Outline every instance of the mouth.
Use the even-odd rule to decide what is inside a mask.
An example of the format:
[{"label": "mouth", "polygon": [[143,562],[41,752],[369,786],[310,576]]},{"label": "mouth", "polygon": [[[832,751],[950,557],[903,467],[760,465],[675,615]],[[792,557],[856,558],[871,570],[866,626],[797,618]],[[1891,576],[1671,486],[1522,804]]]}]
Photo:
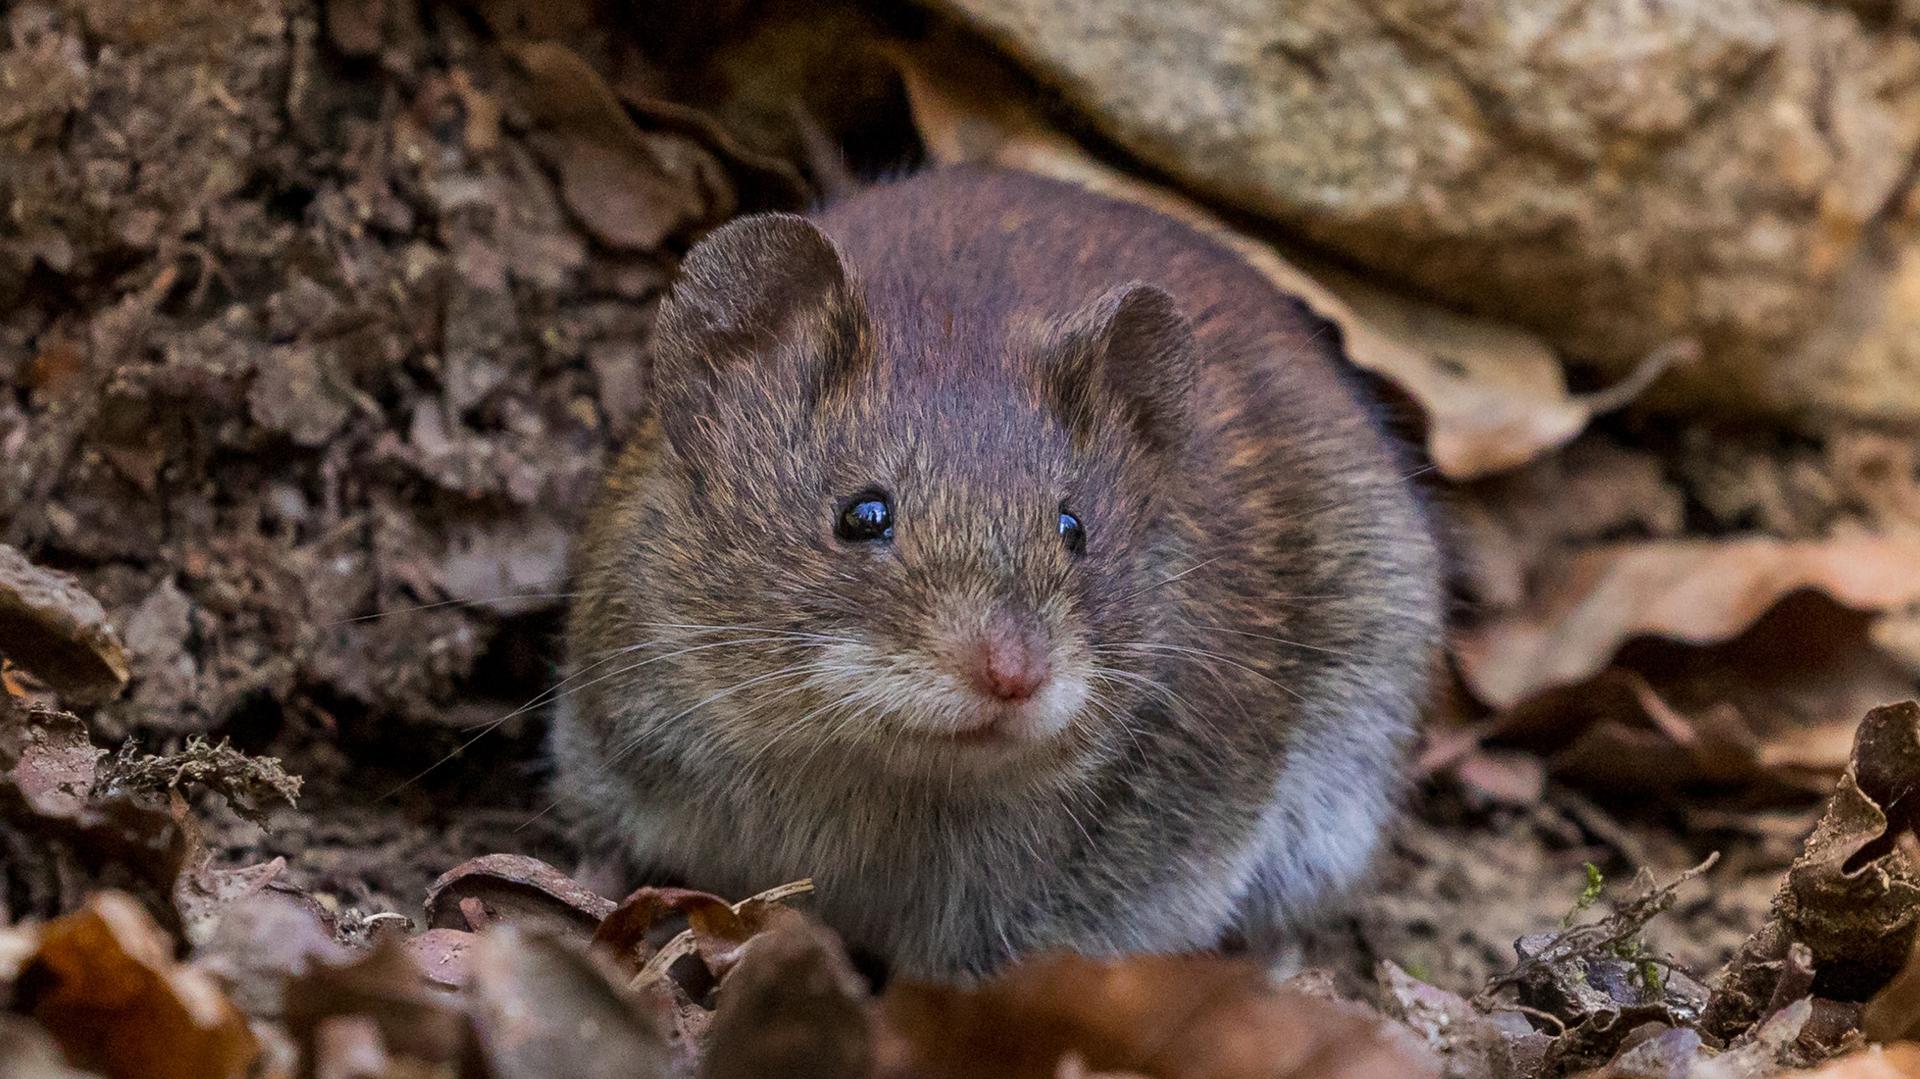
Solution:
[{"label": "mouth", "polygon": [[1027,709],[1013,708],[999,708],[985,711],[964,726],[922,731],[924,738],[934,744],[969,750],[996,750],[1037,749],[1056,741],[1062,731],[1043,717]]}]

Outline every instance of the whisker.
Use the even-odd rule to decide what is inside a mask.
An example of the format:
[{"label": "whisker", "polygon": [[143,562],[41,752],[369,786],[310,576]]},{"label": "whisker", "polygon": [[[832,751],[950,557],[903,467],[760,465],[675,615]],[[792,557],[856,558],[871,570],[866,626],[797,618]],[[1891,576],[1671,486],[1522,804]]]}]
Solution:
[{"label": "whisker", "polygon": [[569,689],[568,685],[577,679],[653,643],[649,642],[628,646],[575,672],[512,711],[482,725],[479,731],[434,763],[380,796],[376,801],[384,801],[408,788],[450,761],[457,758],[481,739],[508,721],[557,700],[563,696],[659,662],[691,653],[715,648],[760,643],[754,639],[726,641],[693,646],[662,655],[653,656]]},{"label": "whisker", "polygon": [[518,593],[470,599],[453,599],[392,609],[320,623],[323,628],[327,628],[376,620],[398,615],[428,611],[449,607],[479,605],[517,600],[561,600],[577,598],[587,594],[582,592],[561,592],[557,593]]}]

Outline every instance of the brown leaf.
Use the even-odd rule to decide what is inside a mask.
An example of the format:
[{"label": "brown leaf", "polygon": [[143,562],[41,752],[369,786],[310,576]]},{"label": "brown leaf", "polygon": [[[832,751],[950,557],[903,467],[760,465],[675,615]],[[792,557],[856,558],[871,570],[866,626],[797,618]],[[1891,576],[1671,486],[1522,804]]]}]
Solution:
[{"label": "brown leaf", "polygon": [[1407,1079],[1440,1075],[1440,1065],[1412,1033],[1361,1006],[1275,988],[1257,965],[1202,957],[1144,957],[1112,962],[1067,956],[1029,961],[974,989],[900,982],[890,986],[881,1001],[880,1076],[919,1079],[990,1076],[996,1079],[1053,1079],[1070,1052],[1093,1071],[1130,1071],[1161,1079]]},{"label": "brown leaf", "polygon": [[401,947],[419,967],[427,980],[441,988],[460,989],[466,985],[470,976],[469,955],[478,934],[470,931],[446,928],[433,928],[406,938]]},{"label": "brown leaf", "polygon": [[0,654],[31,672],[75,703],[90,704],[109,699],[125,685],[130,676],[125,652],[101,605],[68,575],[34,566],[17,549],[0,543]]},{"label": "brown leaf", "polygon": [[316,1044],[331,1021],[341,1018],[369,1017],[377,1026],[383,1051],[421,1063],[452,1066],[470,1058],[470,1034],[459,1001],[446,993],[429,988],[420,970],[392,937],[383,937],[371,952],[343,965],[318,964],[287,984],[284,996],[285,1026],[310,1059],[317,1053]]},{"label": "brown leaf", "polygon": [[668,239],[691,231],[704,223],[723,220],[734,212],[734,197],[717,163],[705,151],[686,139],[642,132],[601,76],[575,52],[553,41],[515,45],[509,49],[526,74],[524,98],[548,137],[534,144],[559,175],[562,195],[568,206],[594,236],[611,247],[652,252]]},{"label": "brown leaf", "polygon": [[1272,246],[1231,229],[1195,201],[1105,166],[1039,117],[1030,97],[999,63],[964,43],[933,41],[922,48],[890,50],[907,90],[913,118],[930,157],[942,163],[989,163],[1048,175],[1159,209],[1209,234],[1236,251],[1280,289],[1303,298],[1316,313],[1338,325],[1351,362],[1394,383],[1413,398],[1427,416],[1429,454],[1443,474],[1465,479],[1510,469],[1572,440],[1594,415],[1620,405],[1684,352],[1682,348],[1650,358],[1630,383],[1588,398],[1570,394],[1554,351],[1534,334],[1488,320],[1461,315],[1406,295],[1389,292],[1325,265],[1307,269]]},{"label": "brown leaf", "polygon": [[1854,535],[1807,543],[1756,537],[1725,541],[1681,540],[1609,546],[1583,552],[1559,567],[1533,590],[1539,601],[1531,609],[1489,621],[1457,636],[1455,651],[1466,682],[1480,700],[1503,710],[1547,689],[1578,684],[1601,672],[1630,639],[1652,636],[1697,645],[1722,642],[1741,634],[1792,592],[1811,589],[1824,593],[1846,608],[1880,612],[1920,602],[1920,539],[1903,536]]},{"label": "brown leaf", "polygon": [[194,964],[220,978],[238,1006],[256,1018],[279,1019],[284,1013],[284,993],[288,982],[321,965],[339,965],[350,959],[346,948],[338,942],[331,917],[310,896],[270,888],[232,902],[223,912],[208,939],[194,950]]},{"label": "brown leaf", "polygon": [[473,1001],[473,1022],[481,1051],[495,1079],[541,1079],[548,1076],[617,1079],[644,1079],[669,1076],[674,1070],[663,1015],[617,983],[612,973],[582,951],[549,937],[506,924],[480,935],[471,953],[468,992]]},{"label": "brown leaf", "polygon": [[0,696],[0,896],[22,904],[1,914],[50,917],[77,907],[87,892],[103,887],[124,889],[137,895],[171,932],[181,927],[171,899],[193,845],[187,833],[168,813],[121,796],[94,799],[84,796],[91,785],[94,753],[79,722],[69,714],[25,710],[11,696]]},{"label": "brown leaf", "polygon": [[872,1063],[873,1041],[866,983],[854,970],[837,938],[822,926],[790,910],[778,926],[752,938],[719,989],[719,1008],[714,1018],[701,1075],[703,1079],[752,1079],[775,1075],[797,1079],[853,1079],[867,1075]]},{"label": "brown leaf", "polygon": [[[632,984],[637,988],[667,977],[675,962],[687,956],[697,956],[712,980],[723,978],[738,959],[742,946],[759,933],[782,923],[792,912],[785,907],[786,900],[812,891],[812,880],[802,880],[779,886],[732,905],[709,894],[679,889],[639,889],[624,906],[628,911],[605,922],[596,940],[615,948],[617,954],[637,958],[631,949],[643,940],[656,919],[671,911],[686,915],[689,926],[646,958]],[[697,985],[689,990],[697,995],[704,990]]]},{"label": "brown leaf", "polygon": [[604,918],[594,933],[593,942],[606,947],[637,971],[657,949],[657,945],[648,939],[658,925],[677,915],[683,915],[690,907],[708,905],[726,906],[725,901],[708,893],[686,889],[645,886],[634,891]]},{"label": "brown leaf", "polygon": [[38,950],[21,972],[16,988],[17,1006],[37,1020],[58,1040],[71,1061],[116,1079],[210,1079],[242,1075],[259,1051],[245,1019],[204,973],[174,964],[170,939],[130,896],[104,891],[91,899],[85,909],[50,922],[42,932]]},{"label": "brown leaf", "polygon": [[[615,910],[615,904],[551,866],[530,856],[496,853],[471,859],[440,876],[430,887],[425,902],[429,927],[444,929],[479,930],[497,922],[508,922],[563,938],[584,941],[593,937],[597,927]],[[477,913],[484,924],[476,924],[468,912]]]},{"label": "brown leaf", "polygon": [[[1920,787],[1920,704],[1909,702],[1872,710],[1860,724],[1850,765],[1774,899],[1771,918],[1744,943],[1721,977],[1701,1023],[1705,1030],[1726,1038],[1749,1028],[1780,995],[1779,983],[1811,959],[1815,993],[1842,1002],[1867,1000],[1878,994],[1903,971],[1920,935],[1920,861],[1914,841],[1917,803],[1912,794]],[[1901,993],[1895,993],[1874,1014],[1883,1033],[1903,1025]],[[1804,946],[1805,954],[1795,959],[1794,946]]]}]

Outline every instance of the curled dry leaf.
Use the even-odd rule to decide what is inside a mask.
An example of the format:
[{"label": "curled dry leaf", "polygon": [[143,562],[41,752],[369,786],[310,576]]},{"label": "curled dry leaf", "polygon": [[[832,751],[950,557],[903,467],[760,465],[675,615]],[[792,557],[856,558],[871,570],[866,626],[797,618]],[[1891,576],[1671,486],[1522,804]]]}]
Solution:
[{"label": "curled dry leaf", "polygon": [[194,950],[194,964],[220,978],[239,1007],[255,1018],[278,1019],[284,1015],[284,994],[287,984],[317,966],[346,963],[350,954],[338,941],[332,920],[310,896],[270,889],[236,900],[224,911],[209,939]]},{"label": "curled dry leaf", "polygon": [[70,576],[33,565],[16,548],[0,543],[0,655],[29,671],[76,704],[93,704],[110,698],[126,684],[130,674],[125,651],[102,606]]},{"label": "curled dry leaf", "polygon": [[429,888],[425,903],[429,927],[439,929],[478,931],[504,921],[566,939],[586,941],[615,909],[614,903],[543,861],[523,855],[495,854],[473,858],[441,875]]},{"label": "curled dry leaf", "polygon": [[173,942],[133,898],[113,891],[95,894],[84,909],[48,923],[41,932],[37,951],[22,968],[15,986],[15,1008],[34,1017],[51,1034],[74,1063],[116,1079],[217,1079],[242,1075],[259,1051],[244,1017],[205,973],[177,965],[172,958]]},{"label": "curled dry leaf", "polygon": [[525,74],[525,100],[548,136],[534,143],[559,175],[562,197],[587,230],[610,247],[652,252],[672,237],[690,232],[701,224],[725,219],[734,212],[735,197],[717,162],[700,147],[682,138],[642,132],[601,76],[575,52],[556,42],[533,42],[510,47]]},{"label": "curled dry leaf", "polygon": [[1614,798],[1665,792],[1696,784],[1744,787],[1758,794],[1808,795],[1825,792],[1848,760],[1855,718],[1874,705],[1909,694],[1914,680],[1904,661],[1876,646],[1873,634],[1882,612],[1920,595],[1920,536],[1866,535],[1801,542],[1756,538],[1727,541],[1665,541],[1596,547],[1552,566],[1533,583],[1539,601],[1457,632],[1455,650],[1467,691],[1501,711],[1493,720],[1460,733],[1426,761],[1464,774],[1485,745],[1522,749],[1544,758],[1550,774]]},{"label": "curled dry leaf", "polygon": [[0,915],[50,917],[79,906],[89,889],[118,888],[134,893],[172,930],[180,928],[172,900],[192,847],[190,836],[168,812],[123,797],[89,798],[97,755],[79,721],[66,713],[29,712],[10,696],[0,695],[0,886]]},{"label": "curled dry leaf", "polygon": [[[1920,787],[1920,704],[1908,702],[1872,710],[1859,726],[1851,763],[1775,898],[1770,920],[1745,942],[1721,976],[1701,1024],[1711,1033],[1730,1038],[1750,1028],[1776,998],[1780,980],[1805,962],[1794,957],[1793,945],[1803,945],[1813,965],[1812,990],[1820,997],[1844,1002],[1869,1000],[1900,974],[1920,934],[1920,861],[1914,853],[1915,790]],[[1902,1024],[1897,996],[1881,1006],[1875,1020],[1889,1029]]]},{"label": "curled dry leaf", "polygon": [[944,163],[977,162],[1019,168],[1079,183],[1112,196],[1143,203],[1187,221],[1234,250],[1283,291],[1303,297],[1317,313],[1339,327],[1350,360],[1393,383],[1417,401],[1428,421],[1428,452],[1442,473],[1458,480],[1511,469],[1572,440],[1595,415],[1625,403],[1670,364],[1690,353],[1683,345],[1651,355],[1634,378],[1602,394],[1583,398],[1570,393],[1553,350],[1535,335],[1508,325],[1462,315],[1365,283],[1327,266],[1306,270],[1271,246],[1234,231],[1196,202],[1103,165],[1042,119],[1008,70],[974,47],[935,39],[923,48],[891,50],[906,86],[913,118],[931,157]]},{"label": "curled dry leaf", "polygon": [[370,952],[342,965],[318,964],[287,984],[284,995],[285,1025],[308,1059],[317,1058],[323,1036],[341,1019],[371,1019],[377,1028],[381,1052],[422,1064],[449,1067],[471,1059],[470,1031],[458,999],[428,986],[421,971],[392,937],[383,937]]},{"label": "curled dry leaf", "polygon": [[642,941],[653,920],[669,910],[685,913],[689,926],[648,957],[631,983],[637,988],[666,978],[674,963],[687,956],[696,956],[713,979],[722,979],[738,960],[742,947],[757,934],[777,924],[793,913],[784,906],[787,900],[812,891],[811,879],[781,885],[732,905],[709,894],[676,889],[642,889],[625,904],[633,913],[608,920],[615,927],[596,939],[618,948],[618,941]]},{"label": "curled dry leaf", "polygon": [[1581,683],[1602,671],[1625,644],[1636,637],[1656,637],[1697,645],[1726,641],[1742,633],[1791,593],[1816,589],[1849,609],[1884,612],[1920,602],[1920,536],[1857,535],[1807,542],[1754,538],[1727,541],[1681,540],[1602,547],[1575,555],[1536,587],[1537,606],[1477,626],[1457,637],[1455,649],[1463,676],[1478,699],[1497,708],[1511,708],[1543,690]]},{"label": "curled dry leaf", "polygon": [[493,1079],[542,1079],[551,1075],[575,1079],[666,1079],[674,1069],[663,1015],[617,982],[616,976],[579,947],[511,925],[502,925],[480,934],[473,946],[467,992],[472,1002],[472,1021],[481,1053]]},{"label": "curled dry leaf", "polygon": [[851,1079],[869,1074],[874,1050],[866,982],[855,972],[837,938],[822,926],[789,909],[778,925],[756,935],[740,949],[740,959],[719,987],[719,1006],[712,1025],[701,1079],[756,1079],[779,1075],[788,1079]]},{"label": "curled dry leaf", "polygon": [[1257,965],[1221,958],[1156,956],[1110,961],[1064,955],[1025,962],[972,989],[901,982],[890,986],[880,1002],[879,1076],[891,1079],[993,1076],[997,1079],[1054,1079],[1070,1054],[1091,1071],[1135,1072],[1158,1079],[1411,1079],[1442,1074],[1439,1063],[1413,1033],[1364,1007],[1277,988]]}]

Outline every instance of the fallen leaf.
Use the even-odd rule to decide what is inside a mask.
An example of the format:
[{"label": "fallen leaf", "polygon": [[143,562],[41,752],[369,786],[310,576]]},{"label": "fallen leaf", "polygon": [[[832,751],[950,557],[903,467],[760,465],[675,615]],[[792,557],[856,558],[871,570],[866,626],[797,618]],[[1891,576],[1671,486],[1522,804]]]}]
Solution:
[{"label": "fallen leaf", "polygon": [[791,912],[784,907],[787,900],[813,890],[811,879],[784,884],[732,905],[709,894],[678,889],[642,889],[630,898],[628,914],[608,920],[613,928],[595,939],[623,951],[620,942],[642,940],[655,919],[668,910],[686,915],[689,925],[648,957],[631,983],[636,989],[667,978],[677,960],[694,955],[713,980],[724,978],[741,953],[741,948],[759,933],[781,923]]},{"label": "fallen leaf", "polygon": [[718,989],[719,1002],[700,1075],[704,1079],[757,1079],[766,1075],[791,1079],[856,1079],[869,1073],[874,1052],[866,982],[854,970],[836,936],[818,924],[789,910],[792,917],[751,939]]},{"label": "fallen leaf", "polygon": [[311,1060],[321,1037],[337,1019],[370,1018],[377,1027],[383,1052],[422,1064],[450,1065],[470,1058],[471,1036],[460,1000],[429,986],[419,968],[392,937],[382,937],[371,951],[344,964],[317,964],[287,983],[284,995],[285,1028]]},{"label": "fallen leaf", "polygon": [[431,928],[478,931],[497,923],[510,923],[558,937],[585,942],[615,909],[615,904],[551,866],[533,857],[496,853],[471,859],[441,875],[430,887],[425,901],[428,924]]},{"label": "fallen leaf", "polygon": [[551,1075],[572,1079],[666,1079],[674,1070],[663,1016],[617,982],[614,975],[583,951],[553,938],[504,924],[481,934],[473,946],[467,992],[473,1002],[473,1024],[481,1052],[494,1079],[542,1079]]},{"label": "fallen leaf", "polygon": [[37,952],[22,969],[15,988],[16,1007],[39,1021],[58,1041],[71,1061],[116,1079],[211,1079],[242,1075],[259,1051],[245,1019],[205,973],[173,963],[171,940],[131,897],[113,891],[96,894],[84,909],[50,922],[42,931]]},{"label": "fallen leaf", "polygon": [[351,955],[338,940],[332,920],[312,897],[269,888],[236,900],[226,907],[209,937],[194,950],[194,964],[221,979],[237,1005],[253,1017],[279,1020],[285,1013],[284,993],[290,980],[298,979],[319,966],[345,964]]},{"label": "fallen leaf", "polygon": [[181,928],[172,898],[191,852],[192,840],[168,812],[121,796],[94,798],[85,795],[92,785],[95,754],[80,722],[69,714],[29,711],[10,696],[0,696],[0,886],[0,914],[51,917],[79,906],[87,893],[104,887],[133,892],[172,932]]},{"label": "fallen leaf", "polygon": [[95,704],[112,697],[127,683],[130,674],[124,650],[101,605],[68,575],[33,565],[17,549],[0,543],[0,654],[39,677],[76,704]]},{"label": "fallen leaf", "polygon": [[1894,535],[1850,535],[1807,543],[1756,537],[1731,540],[1678,540],[1616,545],[1584,551],[1557,568],[1535,588],[1536,607],[1475,626],[1456,637],[1455,652],[1466,681],[1478,699],[1496,708],[1512,708],[1534,693],[1580,683],[1602,671],[1628,640],[1650,636],[1697,645],[1721,642],[1739,635],[1791,592],[1817,589],[1844,607],[1865,611],[1882,611],[1920,602],[1920,538]]},{"label": "fallen leaf", "polygon": [[975,1079],[1055,1079],[1069,1053],[1093,1071],[1135,1072],[1158,1079],[1406,1079],[1441,1075],[1440,1064],[1412,1032],[1357,1004],[1332,1001],[1275,987],[1258,965],[1219,958],[1158,956],[1112,961],[1063,956],[1030,960],[973,989],[896,981],[880,1000],[879,1076],[889,1079]]},{"label": "fallen leaf", "polygon": [[1317,314],[1339,326],[1347,355],[1354,364],[1387,379],[1414,399],[1426,415],[1428,453],[1442,473],[1458,480],[1508,470],[1571,441],[1595,415],[1624,404],[1671,363],[1691,353],[1683,344],[1649,358],[1632,379],[1602,394],[1582,398],[1569,393],[1555,352],[1535,334],[1507,325],[1456,313],[1402,294],[1388,292],[1324,265],[1307,270],[1272,246],[1232,229],[1197,202],[1104,165],[1042,119],[1006,68],[976,48],[937,38],[916,49],[890,49],[907,91],[912,115],[930,157],[942,163],[976,162],[1022,169],[1081,184],[1093,190],[1153,207],[1180,219],[1233,249],[1284,292],[1302,297]]},{"label": "fallen leaf", "polygon": [[614,248],[653,252],[672,237],[693,231],[702,224],[721,221],[734,213],[733,196],[717,163],[695,144],[677,137],[642,132],[601,76],[572,50],[555,42],[532,42],[509,47],[525,74],[525,101],[548,137],[533,143],[559,175],[562,198],[594,237]]},{"label": "fallen leaf", "polygon": [[[1843,1003],[1870,1000],[1901,974],[1920,936],[1920,862],[1914,842],[1916,803],[1912,796],[1920,787],[1920,704],[1908,702],[1874,709],[1860,723],[1850,764],[1776,895],[1768,922],[1746,940],[1721,975],[1700,1025],[1709,1032],[1728,1039],[1748,1030],[1778,996],[1779,982],[1811,959],[1814,993]],[[1898,996],[1881,1005],[1875,1020],[1889,1029],[1903,1023]],[[1805,947],[1804,956],[1795,959],[1794,945]]]}]

